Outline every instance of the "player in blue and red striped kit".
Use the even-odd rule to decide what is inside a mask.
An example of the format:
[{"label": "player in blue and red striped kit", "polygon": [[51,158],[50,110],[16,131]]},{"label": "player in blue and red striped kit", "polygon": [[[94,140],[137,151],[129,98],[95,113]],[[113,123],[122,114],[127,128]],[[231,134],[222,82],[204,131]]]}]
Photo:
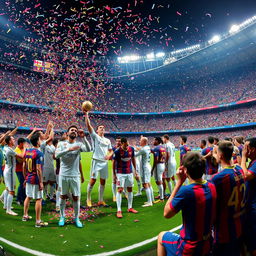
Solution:
[{"label": "player in blue and red striped kit", "polygon": [[204,148],[201,153],[202,155],[206,160],[206,170],[205,179],[210,180],[212,176],[218,172],[218,164],[216,163],[214,163],[214,158],[212,157],[214,145],[214,138],[210,136],[208,138],[208,147]]},{"label": "player in blue and red striped kit", "polygon": [[26,150],[25,155],[25,164],[24,173],[26,185],[26,198],[24,202],[24,214],[22,220],[27,222],[31,218],[28,214],[29,207],[31,198],[36,200],[35,208],[36,216],[36,222],[35,227],[43,227],[48,225],[48,223],[43,222],[41,219],[42,202],[43,194],[43,182],[42,173],[43,157],[43,153],[39,150],[41,142],[40,139],[40,133],[36,133],[32,135],[30,140],[33,147]]},{"label": "player in blue and red striped kit", "polygon": [[[169,232],[160,232],[158,239],[158,256],[186,255],[193,256],[209,255],[211,248],[211,243],[212,239],[211,234],[215,218],[216,208],[216,191],[215,187],[212,183],[205,181],[202,177],[205,171],[205,161],[199,153],[193,152],[188,152],[183,160],[183,167],[180,167],[176,174],[177,178],[176,185],[171,195],[166,204],[164,211],[164,216],[167,218],[171,218],[181,210],[183,219],[183,225],[179,235]],[[191,183],[186,186],[182,186],[187,177]]]},{"label": "player in blue and red striped kit", "polygon": [[217,161],[221,164],[222,170],[213,176],[211,182],[213,182],[216,188],[217,194],[216,217],[216,221],[214,231],[214,246],[213,255],[220,256],[239,256],[242,248],[242,238],[245,214],[246,194],[246,190],[244,173],[241,167],[237,165],[233,165],[232,158],[234,148],[232,143],[229,141],[221,141],[218,146],[217,155]]},{"label": "player in blue and red striped kit", "polygon": [[180,166],[182,166],[182,163],[183,159],[187,152],[191,151],[191,149],[186,145],[187,139],[187,137],[185,136],[180,136]]},{"label": "player in blue and red striped kit", "polygon": [[165,147],[162,145],[163,143],[162,139],[159,137],[155,137],[154,141],[153,143],[155,147],[151,150],[154,156],[154,160],[151,172],[151,174],[154,174],[155,180],[159,190],[160,199],[153,202],[156,203],[162,202],[164,201],[164,197],[163,178],[163,174],[165,170],[165,166],[166,160],[167,155]]},{"label": "player in blue and red striped kit", "polygon": [[[245,241],[248,251],[250,251],[251,255],[256,256],[256,137],[253,138],[250,138],[246,140],[243,151],[242,152],[242,156],[241,165],[244,171],[246,179],[247,194],[248,198],[247,197],[246,212],[245,237]],[[248,168],[246,164],[248,157],[251,161]]]},{"label": "player in blue and red striped kit", "polygon": [[[124,188],[127,188],[128,196],[128,212],[133,213],[137,213],[137,211],[136,210],[132,208],[133,199],[133,195],[132,191],[134,176],[138,175],[136,169],[136,163],[135,159],[134,148],[128,145],[128,142],[126,138],[121,138],[121,146],[117,149],[115,150],[114,155],[114,165],[116,170],[113,172],[114,178],[115,181],[116,179],[117,187],[116,199],[117,205],[117,218],[122,218],[121,204],[122,200],[122,195]],[[133,173],[132,164],[134,168],[134,175],[133,174]]]}]

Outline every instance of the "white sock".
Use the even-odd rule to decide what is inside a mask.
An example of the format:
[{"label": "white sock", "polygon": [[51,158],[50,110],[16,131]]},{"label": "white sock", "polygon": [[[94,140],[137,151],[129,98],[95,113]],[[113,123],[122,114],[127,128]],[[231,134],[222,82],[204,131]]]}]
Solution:
[{"label": "white sock", "polygon": [[3,197],[4,196],[3,200],[4,198],[4,207],[2,208],[7,209],[7,202],[8,194],[8,190],[5,189],[3,193],[4,193]]},{"label": "white sock", "polygon": [[56,193],[56,207],[60,207],[60,191],[57,190]]},{"label": "white sock", "polygon": [[168,183],[168,187],[171,195],[172,192],[172,182],[170,181]]},{"label": "white sock", "polygon": [[106,185],[102,185],[100,184],[98,192],[99,192],[99,201],[102,202],[103,201],[103,197],[105,186]]},{"label": "white sock", "polygon": [[117,207],[117,211],[121,211],[122,196],[122,193],[117,192],[116,195],[116,201]]},{"label": "white sock", "polygon": [[151,198],[152,202],[154,202],[154,194],[152,186],[150,186]]},{"label": "white sock", "polygon": [[11,210],[11,208],[13,200],[13,194],[12,196],[9,192],[8,194],[7,199],[7,209],[6,207],[7,212],[10,212]]},{"label": "white sock", "polygon": [[90,184],[88,184],[87,189],[87,200],[91,200],[91,192],[93,188]]},{"label": "white sock", "polygon": [[73,202],[74,211],[75,219],[78,219],[80,215],[80,199],[76,200],[78,201],[73,201]]},{"label": "white sock", "polygon": [[159,192],[160,196],[160,199],[163,200],[164,198],[164,191],[162,183],[161,185],[158,185]]},{"label": "white sock", "polygon": [[116,184],[114,183],[112,183],[112,190],[113,196],[116,196]]},{"label": "white sock", "polygon": [[128,209],[132,208],[133,198],[133,192],[128,192]]},{"label": "white sock", "polygon": [[141,181],[139,180],[137,180],[138,192],[139,193],[141,193]]},{"label": "white sock", "polygon": [[54,195],[55,187],[55,185],[50,185],[50,199],[53,199]]},{"label": "white sock", "polygon": [[60,198],[60,217],[65,217],[65,211],[66,203],[66,199],[64,199]]},{"label": "white sock", "polygon": [[151,196],[151,192],[150,188],[145,188],[145,190],[147,198],[149,204],[152,204]]}]

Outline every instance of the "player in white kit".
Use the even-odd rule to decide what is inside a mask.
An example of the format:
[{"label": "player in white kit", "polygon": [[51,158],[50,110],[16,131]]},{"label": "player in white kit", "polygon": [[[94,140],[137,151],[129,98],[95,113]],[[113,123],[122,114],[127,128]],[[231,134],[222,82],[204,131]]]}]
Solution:
[{"label": "player in white kit", "polygon": [[53,130],[51,130],[49,138],[45,141],[43,141],[40,147],[40,149],[44,155],[43,170],[43,176],[44,192],[45,198],[48,194],[48,184],[50,187],[50,194],[49,196],[51,201],[54,201],[54,197],[53,199],[55,189],[56,179],[54,164],[54,161],[55,147],[52,142],[53,140],[54,134]]},{"label": "player in white kit", "polygon": [[79,134],[83,142],[77,142],[76,139],[78,135],[78,130],[77,126],[70,126],[67,133],[68,137],[68,141],[60,141],[57,146],[56,152],[55,154],[56,158],[60,158],[60,162],[59,185],[61,190],[60,203],[60,215],[59,226],[65,226],[65,212],[66,200],[68,197],[68,193],[71,192],[73,199],[73,204],[75,215],[75,223],[77,227],[81,228],[83,226],[79,219],[80,209],[80,191],[81,183],[80,178],[81,178],[79,165],[80,161],[80,152],[87,152],[91,151],[91,147],[89,143],[86,139],[83,132]]},{"label": "player in white kit", "polygon": [[163,137],[163,141],[164,143],[163,145],[166,149],[166,167],[165,174],[164,178],[167,182],[170,193],[171,195],[172,191],[172,180],[175,186],[175,180],[174,176],[176,172],[176,164],[177,166],[175,155],[175,148],[174,144],[170,142],[170,139],[168,135],[166,133]]},{"label": "player in white kit", "polygon": [[147,199],[148,201],[142,206],[145,207],[152,206],[153,204],[154,199],[153,196],[153,192],[152,187],[150,183],[151,179],[151,169],[150,160],[151,150],[148,144],[148,138],[144,137],[141,137],[140,139],[140,143],[141,149],[137,152],[135,154],[136,157],[141,157],[141,172],[140,172],[142,183],[146,193]]},{"label": "player in white kit", "polygon": [[100,176],[99,194],[98,201],[98,206],[107,206],[103,199],[103,197],[105,186],[106,179],[108,178],[108,160],[110,160],[113,154],[113,152],[110,140],[104,137],[105,129],[104,125],[98,125],[95,132],[90,122],[89,113],[85,111],[86,124],[92,140],[92,144],[93,152],[91,168],[91,176],[90,181],[87,188],[87,206],[90,207],[92,206],[91,197],[91,192],[99,174]]},{"label": "player in white kit", "polygon": [[4,180],[6,188],[8,192],[8,194],[6,198],[4,208],[6,208],[6,213],[10,215],[17,215],[17,213],[16,213],[11,210],[13,199],[15,192],[16,178],[15,174],[16,166],[16,158],[24,159],[24,155],[17,154],[13,149],[13,148],[15,144],[15,139],[11,136],[7,136],[5,139],[6,145],[4,148],[5,167],[4,170]]}]

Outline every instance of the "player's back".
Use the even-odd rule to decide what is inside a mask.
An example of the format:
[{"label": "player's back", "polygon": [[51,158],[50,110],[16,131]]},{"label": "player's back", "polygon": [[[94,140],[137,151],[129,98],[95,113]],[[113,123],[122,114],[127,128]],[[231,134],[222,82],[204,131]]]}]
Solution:
[{"label": "player's back", "polygon": [[132,159],[134,156],[134,148],[129,146],[128,146],[126,150],[125,150],[121,147],[117,149],[114,153],[114,159],[116,162],[116,170],[118,174],[127,174],[132,173]]},{"label": "player's back", "polygon": [[227,167],[213,176],[212,181],[215,184],[217,193],[216,217],[215,232],[215,239],[216,243],[224,244],[233,242],[234,241],[241,237],[244,220],[245,212],[246,189],[244,176],[242,168],[239,165]]},{"label": "player's back", "polygon": [[183,225],[180,232],[181,240],[179,241],[178,250],[180,252],[175,255],[205,255],[209,252],[211,243],[211,234],[216,212],[216,191],[215,187],[212,183],[205,181],[201,183],[193,183],[186,186],[182,186],[171,203],[171,207],[177,211],[182,210]]},{"label": "player's back", "polygon": [[[206,174],[208,175],[212,175],[218,172],[218,164],[216,163],[214,163],[214,159],[213,159],[212,155],[206,158]],[[207,147],[202,150],[202,155],[205,156],[211,152],[213,151],[213,147]]]},{"label": "player's back", "polygon": [[43,153],[37,149],[35,148],[29,148],[31,149],[26,149],[25,156],[25,164],[26,178],[26,182],[32,184],[38,184],[39,182],[38,176],[37,173],[37,164],[42,164],[43,162]]},{"label": "player's back", "polygon": [[165,163],[166,159],[166,150],[164,146],[160,145],[159,145],[155,147],[152,151],[157,160],[157,164]]},{"label": "player's back", "polygon": [[7,172],[11,172],[15,171],[16,166],[16,162],[15,153],[13,149],[8,146],[5,146],[4,148],[4,152],[3,152],[5,160],[5,171]]}]

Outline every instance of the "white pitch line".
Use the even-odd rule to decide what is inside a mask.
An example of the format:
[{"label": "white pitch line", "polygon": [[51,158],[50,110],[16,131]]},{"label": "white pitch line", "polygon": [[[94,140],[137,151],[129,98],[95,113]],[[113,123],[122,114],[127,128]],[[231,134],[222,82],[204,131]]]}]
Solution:
[{"label": "white pitch line", "polygon": [[[120,253],[126,252],[131,250],[142,246],[150,243],[156,240],[157,240],[158,236],[154,237],[150,239],[148,239],[139,243],[131,245],[132,246],[125,247],[114,251],[102,253],[90,255],[84,255],[87,256],[107,256],[114,255]],[[181,228],[183,226],[181,225],[179,226],[178,226],[170,230],[170,232],[174,232]]]},{"label": "white pitch line", "polygon": [[[134,244],[130,246],[126,247],[113,251],[96,254],[90,255],[84,255],[87,256],[107,256],[114,255],[118,253],[122,253],[142,246],[150,243],[156,240],[157,240],[157,236],[150,239],[148,239],[139,243]],[[1,241],[13,247],[22,251],[24,251],[33,255],[40,256],[54,256],[56,255],[50,254],[49,254],[38,251],[21,246],[8,240],[4,238],[0,237],[0,241]],[[170,230],[170,232],[174,232],[181,228],[183,226],[181,225]]]},{"label": "white pitch line", "polygon": [[22,251],[24,251],[33,255],[40,256],[53,256],[55,255],[45,253],[31,249],[21,246],[8,240],[4,238],[0,237],[0,241],[1,241],[13,247]]}]

